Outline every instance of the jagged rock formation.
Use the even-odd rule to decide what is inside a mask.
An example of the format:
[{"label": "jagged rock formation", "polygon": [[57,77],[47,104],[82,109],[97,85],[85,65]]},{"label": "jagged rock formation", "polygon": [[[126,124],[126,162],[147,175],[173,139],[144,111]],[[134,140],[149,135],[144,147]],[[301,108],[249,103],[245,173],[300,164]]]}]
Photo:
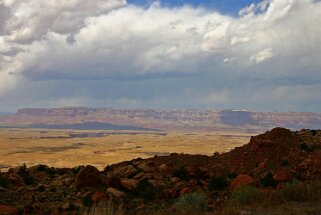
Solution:
[{"label": "jagged rock formation", "polygon": [[[169,202],[178,197],[194,191],[200,191],[207,194],[209,206],[215,208],[221,197],[231,190],[243,185],[266,186],[270,189],[279,189],[285,182],[294,180],[303,181],[321,179],[321,130],[302,130],[294,132],[283,128],[274,128],[272,130],[251,138],[249,144],[236,148],[230,152],[222,154],[217,153],[212,156],[179,154],[172,154],[168,156],[157,156],[147,159],[137,159],[107,166],[104,171],[99,172],[94,166],[58,169],[40,165],[28,168],[24,166],[10,169],[8,173],[0,173],[0,202],[0,208],[8,214],[14,214],[20,211],[27,214],[73,212],[81,207],[103,201],[118,203],[126,201],[125,209],[134,212],[144,209],[151,202]],[[215,198],[212,194],[213,190],[217,193]]]}]

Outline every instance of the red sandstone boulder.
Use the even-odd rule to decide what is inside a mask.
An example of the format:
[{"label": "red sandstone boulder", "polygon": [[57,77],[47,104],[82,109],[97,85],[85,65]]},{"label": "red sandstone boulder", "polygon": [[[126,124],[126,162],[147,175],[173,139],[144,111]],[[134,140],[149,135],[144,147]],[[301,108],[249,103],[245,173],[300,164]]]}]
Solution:
[{"label": "red sandstone boulder", "polygon": [[190,187],[185,187],[183,188],[179,191],[179,192],[181,196],[182,196],[193,191],[192,190]]},{"label": "red sandstone boulder", "polygon": [[18,212],[17,208],[13,206],[8,205],[0,204],[0,214],[6,215],[17,214]]},{"label": "red sandstone boulder", "polygon": [[161,164],[159,167],[159,169],[162,173],[170,175],[173,174],[174,170],[174,167],[171,165],[165,164]]},{"label": "red sandstone boulder", "polygon": [[100,191],[97,191],[93,193],[91,198],[93,202],[97,203],[101,201],[105,196],[105,194],[104,193]]},{"label": "red sandstone boulder", "polygon": [[286,142],[290,141],[293,137],[293,135],[291,131],[291,130],[285,128],[275,127],[277,128],[273,128],[270,132],[269,135],[272,140],[277,140]]},{"label": "red sandstone boulder", "polygon": [[238,187],[241,186],[247,185],[251,185],[255,184],[255,180],[250,176],[246,174],[241,174],[239,175],[233,180],[231,184],[231,188],[233,188],[233,189]]},{"label": "red sandstone boulder", "polygon": [[108,188],[106,191],[107,193],[113,197],[118,198],[122,198],[125,194],[122,192],[114,188]]},{"label": "red sandstone boulder", "polygon": [[266,162],[260,162],[258,165],[257,169],[259,170],[263,170],[267,168],[267,166]]},{"label": "red sandstone boulder", "polygon": [[137,167],[139,169],[144,172],[149,173],[149,172],[153,172],[155,171],[154,164],[151,162],[142,162],[138,164]]},{"label": "red sandstone boulder", "polygon": [[23,186],[24,184],[24,182],[22,178],[17,173],[13,172],[11,173],[10,173],[9,177],[10,183],[14,186]]},{"label": "red sandstone boulder", "polygon": [[309,177],[321,177],[321,159],[319,153],[318,155],[312,156],[309,157],[304,160],[299,164],[298,163],[297,168],[300,170],[304,170],[306,173],[308,178]]},{"label": "red sandstone boulder", "polygon": [[134,167],[132,165],[128,165],[114,171],[114,174],[122,178],[130,178],[138,173],[138,170]]},{"label": "red sandstone boulder", "polygon": [[312,158],[308,158],[304,159],[301,163],[297,165],[298,169],[302,169],[305,170],[312,166],[313,162]]},{"label": "red sandstone boulder", "polygon": [[131,179],[122,179],[121,182],[122,187],[125,188],[125,189],[130,191],[135,189],[137,186],[139,182],[137,181],[139,180]]},{"label": "red sandstone boulder", "polygon": [[105,176],[103,176],[103,178],[104,184],[108,186],[108,187],[112,187],[118,189],[122,188],[121,187],[121,179],[116,175],[112,175],[107,177]]},{"label": "red sandstone boulder", "polygon": [[274,177],[275,181],[279,182],[283,182],[292,180],[292,173],[290,171],[286,170],[281,170],[274,174],[273,179]]},{"label": "red sandstone boulder", "polygon": [[175,189],[164,189],[162,192],[163,196],[167,199],[172,198],[177,198],[178,196],[178,191]]},{"label": "red sandstone boulder", "polygon": [[188,172],[190,176],[195,177],[199,176],[200,174],[199,168],[193,165],[190,165],[186,167],[186,171]]},{"label": "red sandstone boulder", "polygon": [[277,127],[277,128],[272,129],[271,131],[267,131],[267,132],[251,138],[250,143],[253,147],[257,149],[260,148],[265,147],[269,147],[282,144],[287,144],[291,143],[292,139],[293,139],[293,135],[291,131],[292,130]]},{"label": "red sandstone boulder", "polygon": [[79,189],[79,188],[88,187],[95,187],[101,185],[102,185],[102,179],[99,171],[96,167],[88,165],[78,173],[75,180],[76,187]]}]

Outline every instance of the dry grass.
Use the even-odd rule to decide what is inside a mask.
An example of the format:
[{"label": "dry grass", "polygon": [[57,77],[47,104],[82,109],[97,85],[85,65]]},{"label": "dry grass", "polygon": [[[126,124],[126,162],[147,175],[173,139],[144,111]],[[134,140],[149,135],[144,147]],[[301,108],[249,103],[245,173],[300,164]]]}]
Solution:
[{"label": "dry grass", "polygon": [[[210,212],[208,211],[205,196],[201,193],[191,193],[181,197],[174,204],[175,210],[165,208],[158,210],[154,210],[140,214],[159,215],[167,214],[170,215],[239,215],[243,214],[256,215],[321,215],[321,181],[313,181],[301,183],[295,181],[292,183],[286,185],[283,189],[275,191],[266,191],[248,186],[241,187],[231,193],[231,195],[229,199],[223,207]],[[81,215],[116,215],[131,214],[119,209],[114,209],[111,205],[103,206],[99,205],[82,211]]]},{"label": "dry grass", "polygon": [[96,205],[92,207],[88,208],[84,208],[84,209],[80,211],[80,215],[125,215],[124,211],[120,208],[116,208],[109,204],[105,204],[107,205]]},{"label": "dry grass", "polygon": [[166,135],[161,135],[153,133],[133,134],[129,132],[122,134],[112,134],[103,137],[83,138],[69,138],[69,133],[98,133],[102,131],[83,131],[61,130],[18,129],[0,129],[0,168],[7,165],[12,166],[19,166],[25,163],[29,166],[39,164],[39,163],[57,167],[72,167],[87,164],[95,165],[102,170],[106,165],[128,160],[134,159],[138,157],[145,158],[157,155],[166,155],[172,153],[206,154],[210,155],[216,151],[221,152],[228,151],[237,146],[245,144],[249,141],[249,134],[233,133],[200,133],[194,134],[188,133],[170,133]]},{"label": "dry grass", "polygon": [[[186,210],[177,210],[175,211],[167,209],[160,210],[152,212],[142,213],[139,214],[158,215],[165,215],[163,214],[172,215],[239,215],[243,214],[258,215],[321,215],[321,206],[320,202],[286,202],[288,203],[265,205],[249,205],[245,207],[242,207],[238,205],[227,205],[224,209],[218,210],[211,212],[200,211],[196,209],[190,208]],[[93,206],[95,207],[85,209],[80,212],[80,215],[130,215],[133,213],[127,213],[120,209],[115,209],[111,207],[101,206]]]},{"label": "dry grass", "polygon": [[283,189],[275,191],[265,191],[248,186],[242,187],[232,192],[231,198],[221,211],[213,213],[216,215],[239,215],[241,211],[246,212],[252,215],[321,215],[321,181],[316,181],[302,182],[294,181],[285,185]]},{"label": "dry grass", "polygon": [[[200,193],[194,196],[192,195],[188,202],[183,198],[178,199],[178,203],[180,203],[175,212],[170,212],[165,210],[160,213],[156,213],[157,215],[162,214],[185,215],[238,215],[242,214],[259,215],[321,215],[321,181],[312,181],[300,183],[296,181],[285,185],[283,189],[275,191],[263,191],[263,190],[248,186],[241,187],[231,193],[230,198],[222,208],[209,212],[204,212],[203,202]],[[194,202],[190,202],[191,199]]]},{"label": "dry grass", "polygon": [[303,202],[286,202],[288,203],[284,203],[275,205],[250,205],[245,207],[241,207],[236,205],[231,205],[226,207],[222,210],[217,211],[212,213],[212,215],[238,215],[242,214],[259,215],[320,215],[321,213],[321,203],[319,202],[307,202],[309,203]]}]

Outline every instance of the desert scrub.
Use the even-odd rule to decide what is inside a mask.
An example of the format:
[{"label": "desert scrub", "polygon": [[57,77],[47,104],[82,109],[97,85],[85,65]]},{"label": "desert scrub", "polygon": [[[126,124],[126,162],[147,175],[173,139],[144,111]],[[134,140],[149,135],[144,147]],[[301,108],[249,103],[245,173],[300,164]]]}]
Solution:
[{"label": "desert scrub", "polygon": [[83,165],[79,165],[81,166],[77,166],[72,169],[73,174],[76,175],[83,169],[86,167]]},{"label": "desert scrub", "polygon": [[306,152],[313,152],[315,149],[316,148],[312,145],[304,143],[301,143],[300,145],[300,149]]},{"label": "desert scrub", "polygon": [[54,167],[49,167],[45,165],[40,165],[37,167],[37,171],[46,173],[50,178],[54,178],[55,172],[56,172]]},{"label": "desert scrub", "polygon": [[154,200],[159,194],[159,189],[156,187],[146,179],[141,181],[140,181],[137,186],[131,193],[130,195],[136,197],[140,197],[146,201],[150,200]]},{"label": "desert scrub", "polygon": [[83,198],[82,202],[84,206],[89,207],[93,205],[95,203],[91,200],[93,199],[91,198],[93,193],[91,192],[89,193]]},{"label": "desert scrub", "polygon": [[26,185],[31,185],[36,183],[36,181],[34,177],[30,174],[30,172],[26,166],[26,164],[23,165],[23,166],[19,168],[18,172],[17,172],[18,174],[23,180]]},{"label": "desert scrub", "polygon": [[79,214],[82,215],[123,215],[125,214],[121,207],[117,208],[113,206],[110,204],[106,204],[104,205],[95,205],[91,207],[87,208],[81,209]]},{"label": "desert scrub", "polygon": [[212,191],[221,191],[227,188],[229,184],[227,178],[228,177],[222,176],[216,176],[218,177],[214,177],[210,179],[209,184],[209,190]]},{"label": "desert scrub", "polygon": [[187,170],[186,171],[185,167],[180,167],[179,169],[175,170],[174,175],[174,176],[183,180],[189,180],[191,177]]},{"label": "desert scrub", "polygon": [[264,187],[275,187],[277,184],[274,178],[272,173],[270,172],[266,174],[265,177],[260,180],[261,185]]},{"label": "desert scrub", "polygon": [[1,187],[5,188],[9,186],[10,182],[8,178],[4,175],[3,176],[0,172],[0,187]]},{"label": "desert scrub", "polygon": [[178,198],[176,205],[177,214],[183,215],[184,214],[204,214],[207,210],[207,204],[205,196],[203,193],[195,192],[194,193],[190,193],[180,197],[181,198]]},{"label": "desert scrub", "polygon": [[249,186],[245,185],[247,186],[242,186],[235,189],[231,194],[231,200],[236,203],[243,204],[241,205],[247,204],[256,203],[261,201],[264,196],[264,193],[257,188],[250,186]]},{"label": "desert scrub", "polygon": [[285,183],[285,185],[282,189],[278,191],[278,193],[281,199],[279,200],[288,201],[298,201],[302,202],[307,201],[317,201],[321,199],[321,181],[300,182],[296,180],[294,180],[291,182]]},{"label": "desert scrub", "polygon": [[212,215],[238,215],[242,214],[261,215],[319,215],[321,210],[321,205],[317,203],[311,203],[291,202],[281,203],[275,204],[263,205],[247,205],[244,207],[242,207],[238,205],[229,205],[225,207],[221,210],[218,210],[214,211]]}]

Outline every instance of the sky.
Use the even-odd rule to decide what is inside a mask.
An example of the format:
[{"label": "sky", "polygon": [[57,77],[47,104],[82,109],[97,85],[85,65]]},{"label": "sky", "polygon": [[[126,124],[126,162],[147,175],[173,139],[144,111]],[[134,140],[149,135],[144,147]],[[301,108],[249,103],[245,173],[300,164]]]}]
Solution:
[{"label": "sky", "polygon": [[0,0],[0,112],[13,112],[20,108],[29,107],[61,107],[74,106],[130,108],[183,109],[191,108],[206,109],[241,109],[263,111],[288,111],[321,112],[321,0],[200,0],[165,0],[161,1],[141,0]]}]

